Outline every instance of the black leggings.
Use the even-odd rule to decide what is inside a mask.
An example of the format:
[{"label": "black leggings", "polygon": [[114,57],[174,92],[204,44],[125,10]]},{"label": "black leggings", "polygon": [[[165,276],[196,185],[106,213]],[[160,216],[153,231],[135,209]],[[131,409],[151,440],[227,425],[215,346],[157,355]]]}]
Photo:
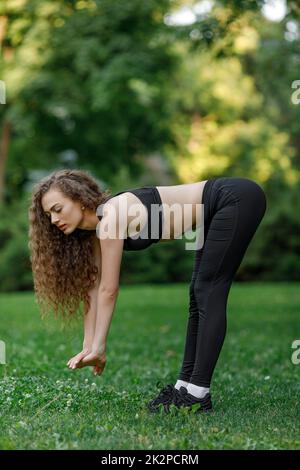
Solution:
[{"label": "black leggings", "polygon": [[248,246],[256,231],[266,211],[266,196],[261,187],[254,181],[246,178],[236,177],[224,177],[208,180],[204,186],[202,202],[204,206],[204,243],[201,249],[196,250],[195,261],[189,293],[190,297],[189,314],[183,363],[178,379],[204,387],[210,387],[211,378],[223,344],[226,332],[226,314],[227,300],[231,284]]}]

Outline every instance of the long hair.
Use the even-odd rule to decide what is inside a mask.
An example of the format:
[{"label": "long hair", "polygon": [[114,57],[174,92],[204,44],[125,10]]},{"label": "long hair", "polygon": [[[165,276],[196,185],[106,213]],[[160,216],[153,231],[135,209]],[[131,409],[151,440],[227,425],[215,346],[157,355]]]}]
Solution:
[{"label": "long hair", "polygon": [[89,290],[94,286],[97,279],[98,269],[95,263],[94,243],[97,231],[89,230],[75,229],[71,234],[66,236],[52,224],[50,219],[44,212],[41,202],[43,195],[50,189],[58,189],[67,197],[82,204],[87,208],[96,211],[98,205],[103,203],[111,193],[107,191],[102,191],[98,184],[87,171],[63,169],[56,171],[45,177],[33,187],[31,205],[29,209],[29,244],[30,254],[36,298],[41,310],[42,319],[53,309],[55,317],[62,316],[63,320],[69,320],[74,317],[80,308],[81,301],[83,300],[86,314],[90,306]]}]

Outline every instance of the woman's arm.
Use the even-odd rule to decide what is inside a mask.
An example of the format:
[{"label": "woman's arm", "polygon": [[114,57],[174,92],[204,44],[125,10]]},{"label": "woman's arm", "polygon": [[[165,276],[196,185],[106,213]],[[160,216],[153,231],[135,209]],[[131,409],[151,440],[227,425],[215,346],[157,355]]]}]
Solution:
[{"label": "woman's arm", "polygon": [[111,322],[119,291],[119,285],[120,271],[124,245],[124,241],[127,228],[127,222],[122,211],[119,210],[119,201],[111,202],[113,211],[107,214],[106,218],[103,219],[107,226],[115,229],[114,233],[116,237],[108,237],[105,231],[105,225],[100,226],[99,234],[101,250],[101,277],[97,299],[97,317],[92,348],[97,354],[105,353],[106,346],[106,342]]},{"label": "woman's arm", "polygon": [[[103,371],[106,361],[106,342],[114,310],[119,290],[119,285],[120,269],[123,251],[124,240],[127,226],[124,217],[120,219],[115,215],[120,213],[117,206],[117,201],[114,206],[105,219],[103,218],[108,225],[101,225],[97,235],[100,239],[99,245],[101,249],[101,279],[99,287],[97,291],[97,308],[96,323],[94,326],[94,334],[91,353],[83,358],[76,366],[79,368],[89,365],[98,366],[99,374]],[[109,237],[105,230],[107,226],[115,230],[113,235]]]},{"label": "woman's arm", "polygon": [[94,338],[97,314],[97,297],[98,295],[99,281],[90,292],[89,290],[90,300],[90,307],[86,313],[84,313],[84,332],[83,349],[87,349],[91,350]]},{"label": "woman's arm", "polygon": [[84,322],[84,337],[83,342],[82,351],[75,356],[70,359],[67,364],[72,370],[80,360],[91,352],[94,338],[94,334],[95,330],[97,313],[97,297],[99,285],[99,281],[97,281],[94,287],[89,291],[90,301],[90,307],[91,308],[87,309],[87,303],[85,303]]},{"label": "woman's arm", "polygon": [[97,317],[95,325],[94,335],[92,347],[92,351],[98,353],[98,354],[105,353],[106,349],[106,342],[115,307],[118,295],[118,289],[114,292],[109,292],[102,290],[100,285],[98,290],[97,299]]}]

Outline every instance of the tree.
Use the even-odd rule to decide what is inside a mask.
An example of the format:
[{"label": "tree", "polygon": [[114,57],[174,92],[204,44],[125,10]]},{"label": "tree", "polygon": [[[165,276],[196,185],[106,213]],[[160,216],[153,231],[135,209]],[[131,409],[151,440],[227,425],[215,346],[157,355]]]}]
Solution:
[{"label": "tree", "polygon": [[114,175],[121,164],[129,165],[132,173],[137,175],[142,167],[141,156],[158,149],[165,142],[170,142],[168,98],[168,78],[176,66],[176,56],[172,52],[163,17],[170,4],[170,0],[131,1],[126,3],[120,0],[71,1],[53,0],[23,0],[22,5],[8,0],[4,14],[8,21],[4,44],[6,55],[2,61],[3,76],[8,85],[8,105],[1,112],[2,127],[7,119],[11,121],[14,134],[11,151],[14,156],[11,161],[14,167],[26,158],[27,167],[48,167],[57,162],[58,154],[68,148],[78,153],[78,166],[88,166],[104,178]]}]

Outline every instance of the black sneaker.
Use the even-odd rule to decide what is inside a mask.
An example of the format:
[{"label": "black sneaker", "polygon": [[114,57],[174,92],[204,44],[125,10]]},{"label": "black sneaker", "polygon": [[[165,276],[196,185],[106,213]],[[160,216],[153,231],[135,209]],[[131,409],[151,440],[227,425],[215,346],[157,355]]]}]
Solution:
[{"label": "black sneaker", "polygon": [[[161,406],[165,413],[170,413],[170,405],[175,404],[181,402],[181,398],[179,390],[175,388],[175,386],[171,384],[168,384],[160,391],[157,397],[150,401],[147,405],[148,410],[152,413],[158,412]],[[157,386],[161,385],[158,381]]]},{"label": "black sneaker", "polygon": [[[174,401],[174,403],[178,408],[183,407],[187,407],[194,410],[195,407],[195,413],[208,412],[212,411],[213,407],[212,406],[211,396],[209,392],[202,398],[198,398],[190,394],[185,387],[180,387],[179,394]],[[201,405],[198,407],[195,405],[197,404]]]}]

